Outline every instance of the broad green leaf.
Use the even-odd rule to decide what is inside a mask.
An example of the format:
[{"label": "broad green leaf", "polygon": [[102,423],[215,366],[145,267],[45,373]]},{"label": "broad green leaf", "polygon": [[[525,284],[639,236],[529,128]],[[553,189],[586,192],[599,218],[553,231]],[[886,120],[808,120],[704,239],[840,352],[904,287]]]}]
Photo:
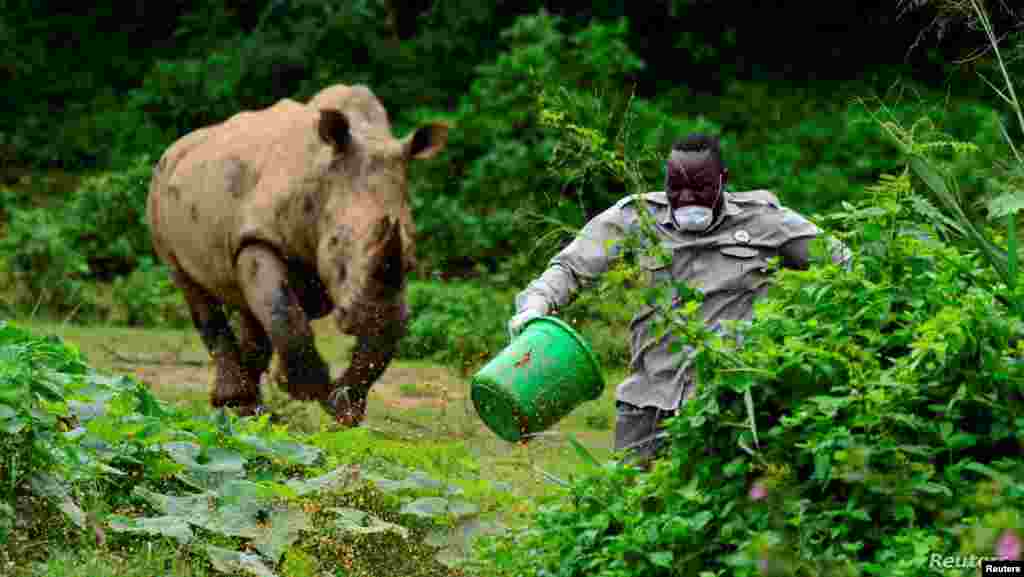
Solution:
[{"label": "broad green leaf", "polygon": [[648,554],[648,559],[656,566],[664,568],[671,568],[674,556],[672,552],[662,551]]},{"label": "broad green leaf", "polygon": [[233,450],[220,447],[212,447],[205,454],[207,461],[196,467],[206,471],[223,473],[230,472],[235,472],[240,473],[244,472],[246,460],[242,455]]},{"label": "broad green leaf", "polygon": [[260,524],[270,507],[268,494],[272,491],[256,483],[242,480],[226,482],[219,494],[210,491],[182,496],[164,495],[150,491],[140,486],[133,491],[148,502],[164,515],[180,519],[190,524],[219,534],[254,539],[262,538],[269,543],[273,542],[266,534],[266,529]]},{"label": "broad green leaf", "polygon": [[952,492],[945,486],[937,483],[927,482],[914,487],[919,491],[930,494],[940,494],[948,497],[952,496]]},{"label": "broad green leaf", "polygon": [[424,542],[441,550],[434,557],[440,562],[450,567],[458,564],[466,559],[472,551],[473,540],[483,535],[498,535],[506,532],[508,528],[501,523],[483,521],[473,518],[461,521],[453,526],[436,527],[425,536]]},{"label": "broad green leaf", "polygon": [[812,478],[822,481],[829,481],[831,470],[831,456],[827,450],[822,450],[814,455],[814,464],[815,462],[814,472]]},{"label": "broad green leaf", "polygon": [[693,527],[698,530],[702,530],[706,525],[714,516],[711,512],[707,511],[702,511],[690,518],[690,522]]},{"label": "broad green leaf", "polygon": [[69,409],[74,416],[80,421],[84,422],[107,414],[107,403],[101,400],[90,402],[71,400],[68,404]]},{"label": "broad green leaf", "polygon": [[448,500],[438,497],[422,497],[402,506],[398,513],[403,514],[409,514],[425,518],[430,518],[445,515],[448,509]]},{"label": "broad green leaf", "polygon": [[14,419],[0,420],[0,432],[11,434],[16,434],[23,430],[27,425],[26,421],[20,418],[12,418]]},{"label": "broad green leaf", "polygon": [[108,525],[111,530],[122,532],[164,536],[176,539],[183,544],[190,542],[194,535],[189,525],[185,520],[178,517],[166,516],[147,518],[132,518],[113,514],[108,520]]},{"label": "broad green leaf", "polygon": [[365,474],[364,478],[372,482],[379,491],[388,494],[396,493],[406,488],[405,484],[401,481],[391,479],[381,476],[373,474]]},{"label": "broad green leaf", "polygon": [[388,532],[394,532],[407,539],[410,533],[406,528],[396,524],[384,521],[371,514],[357,509],[342,507],[333,507],[325,510],[336,514],[336,526],[344,532],[356,534],[368,534]]},{"label": "broad green leaf", "polygon": [[208,545],[206,551],[215,570],[236,576],[239,572],[259,577],[277,577],[274,573],[265,565],[258,555],[252,555]]},{"label": "broad green leaf", "polygon": [[172,442],[161,445],[165,452],[177,463],[181,464],[185,469],[176,476],[191,486],[200,490],[216,490],[228,482],[241,479],[244,475],[245,458],[234,450],[214,446],[205,453],[205,464],[197,461],[203,456],[199,445],[191,442]]},{"label": "broad green leaf", "polygon": [[216,495],[209,492],[179,496],[165,495],[153,492],[141,486],[136,486],[132,492],[146,501],[158,511],[166,515],[185,519],[193,525],[204,526],[212,514],[216,503]]},{"label": "broad green leaf", "polygon": [[424,471],[414,471],[404,479],[403,484],[406,488],[431,490],[436,489],[440,489],[444,487],[444,483],[430,477]]},{"label": "broad green leaf", "polygon": [[160,402],[152,393],[149,388],[140,384],[135,387],[134,393],[138,402],[137,411],[142,415],[149,417],[154,417],[158,418],[167,416],[168,414],[162,407]]},{"label": "broad green leaf", "polygon": [[201,452],[201,447],[195,443],[179,441],[165,443],[160,447],[176,462],[187,467],[198,465],[196,460]]},{"label": "broad green leaf", "polygon": [[85,529],[87,525],[85,513],[72,498],[70,492],[61,480],[47,473],[35,473],[29,477],[29,486],[35,494],[51,501],[75,523],[80,529]]},{"label": "broad green leaf", "polygon": [[1024,208],[1024,193],[1018,192],[1014,192],[1001,195],[988,201],[987,207],[990,218],[994,219],[998,219],[1005,216],[1015,214]]},{"label": "broad green leaf", "polygon": [[310,523],[310,516],[300,509],[295,507],[277,507],[269,515],[263,527],[263,535],[255,538],[253,543],[257,550],[275,563],[279,562],[281,556],[300,537],[300,532],[308,528]]},{"label": "broad green leaf", "polygon": [[200,491],[216,491],[229,482],[241,480],[243,477],[241,473],[236,471],[218,472],[212,472],[198,468],[183,470],[174,476],[191,487]]},{"label": "broad green leaf", "polygon": [[228,481],[220,490],[215,506],[203,527],[225,535],[252,538],[258,538],[263,532],[261,523],[270,508],[271,495],[268,489],[254,482],[243,480]]},{"label": "broad green leaf", "polygon": [[448,512],[458,518],[470,517],[479,513],[480,509],[478,505],[464,500],[457,500],[449,501]]},{"label": "broad green leaf", "polygon": [[267,457],[283,459],[290,463],[308,466],[313,465],[322,456],[322,451],[316,447],[288,441],[271,441],[255,435],[240,435],[238,440],[258,453]]},{"label": "broad green leaf", "polygon": [[[319,491],[332,491],[339,488],[345,487],[359,479],[359,471],[358,467],[352,466],[342,466],[330,472],[315,478],[306,480],[298,479],[288,480],[285,484],[300,496]],[[367,478],[371,477],[367,474]]]},{"label": "broad green leaf", "polygon": [[881,240],[882,229],[878,223],[870,222],[864,225],[863,233],[865,241],[874,242]]},{"label": "broad green leaf", "polygon": [[962,468],[979,473],[987,476],[1005,486],[1013,486],[1016,484],[1014,480],[1007,475],[980,463],[974,462],[970,462]]}]

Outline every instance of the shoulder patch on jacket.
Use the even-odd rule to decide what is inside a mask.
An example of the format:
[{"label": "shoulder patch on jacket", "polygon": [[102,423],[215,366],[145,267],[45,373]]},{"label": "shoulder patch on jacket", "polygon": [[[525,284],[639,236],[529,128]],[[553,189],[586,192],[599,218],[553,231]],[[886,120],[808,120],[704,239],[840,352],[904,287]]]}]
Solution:
[{"label": "shoulder patch on jacket", "polygon": [[781,203],[776,195],[770,191],[766,190],[750,190],[752,191],[734,192],[730,192],[733,202],[740,204],[750,204],[771,206],[774,208],[781,208]]}]

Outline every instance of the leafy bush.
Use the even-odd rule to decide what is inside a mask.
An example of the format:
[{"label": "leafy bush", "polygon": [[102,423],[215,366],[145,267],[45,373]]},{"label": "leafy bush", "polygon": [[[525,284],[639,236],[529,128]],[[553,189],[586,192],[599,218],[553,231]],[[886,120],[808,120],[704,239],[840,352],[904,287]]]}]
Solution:
[{"label": "leafy bush", "polygon": [[935,556],[994,557],[1021,538],[1024,510],[1024,455],[1017,435],[1024,406],[1024,364],[1016,360],[1024,351],[1024,323],[999,303],[999,278],[974,255],[926,236],[905,233],[932,218],[917,211],[909,172],[887,178],[868,191],[869,198],[828,218],[856,256],[849,272],[830,264],[823,246],[817,248],[815,265],[808,271],[778,271],[771,296],[756,305],[755,322],[743,329],[740,346],[732,334],[715,335],[687,316],[697,311],[697,299],[664,314],[674,322],[676,335],[697,347],[698,391],[668,427],[672,448],[648,476],[629,466],[608,464],[601,473],[572,486],[572,500],[538,513],[536,527],[514,538],[495,542],[487,554],[496,559],[500,574],[624,575],[946,575],[932,563]]},{"label": "leafy bush", "polygon": [[448,364],[468,373],[472,368],[485,362],[502,350],[508,343],[506,324],[512,314],[514,293],[506,289],[464,282],[412,282],[408,288],[407,302],[410,312],[408,334],[400,341],[398,357],[414,359],[428,359]]},{"label": "leafy bush", "polygon": [[121,170],[102,173],[86,178],[72,196],[62,213],[61,218],[70,244],[83,254],[88,261],[90,275],[95,278],[106,280],[118,275],[126,274],[137,266],[140,257],[150,255],[152,248],[146,216],[146,202],[152,170],[152,158],[140,155],[130,165]]},{"label": "leafy bush", "polygon": [[128,275],[116,278],[112,284],[113,303],[111,312],[107,320],[113,323],[131,326],[156,326],[182,328],[191,328],[192,322],[189,309],[180,290],[171,281],[168,268],[164,264],[156,265],[150,257],[143,257],[138,267]]},{"label": "leafy bush", "polygon": [[95,290],[87,285],[89,280],[107,280],[129,273],[145,258],[151,258],[152,247],[145,217],[145,207],[151,170],[150,157],[137,157],[125,170],[102,173],[86,177],[68,200],[52,208],[13,208],[6,233],[0,240],[0,257],[6,261],[8,291],[12,293],[16,306],[32,309],[42,306],[51,313],[65,313],[74,310],[86,317],[96,314]]},{"label": "leafy bush", "polygon": [[[266,419],[239,419],[225,413],[199,415],[159,402],[144,384],[130,378],[103,376],[90,369],[76,350],[55,338],[41,338],[10,324],[0,323],[0,448],[0,567],[14,567],[14,575],[38,575],[47,562],[61,565],[60,548],[28,546],[41,540],[66,543],[69,550],[94,552],[97,560],[133,554],[143,545],[175,544],[188,568],[179,574],[237,573],[242,566],[265,575],[305,568],[311,574],[343,567],[352,575],[457,575],[434,556],[454,545],[448,535],[480,532],[479,507],[462,496],[463,489],[396,464],[374,460],[374,448],[382,444],[390,452],[409,452],[409,446],[370,437],[366,430],[320,431],[316,436],[298,436]],[[38,499],[43,504],[30,512],[25,507]]]},{"label": "leafy bush", "polygon": [[84,256],[69,241],[66,225],[59,216],[43,208],[12,212],[5,236],[0,241],[0,253],[5,261],[4,292],[11,295],[13,306],[30,310],[42,305],[55,312],[66,312],[82,302],[85,292],[83,280],[89,269]]},{"label": "leafy bush", "polygon": [[[564,20],[543,10],[520,17],[500,34],[506,48],[492,61],[479,66],[474,80],[452,118],[455,127],[446,150],[446,162],[414,168],[418,183],[412,197],[424,260],[444,269],[480,263],[512,284],[523,284],[545,263],[536,256],[512,258],[546,227],[529,216],[537,213],[577,227],[627,193],[625,184],[607,173],[588,174],[586,178],[555,178],[546,167],[558,153],[559,130],[544,119],[549,100],[568,100],[576,104],[573,114],[585,118],[601,137],[612,141],[619,130],[629,91],[622,89],[644,64],[625,44],[628,21],[595,22],[576,30],[570,29]],[[637,99],[632,102],[634,125],[629,133],[645,146],[664,148],[689,131],[715,128],[705,119],[671,115],[657,105]],[[651,175],[661,169],[651,162],[645,168]]]}]

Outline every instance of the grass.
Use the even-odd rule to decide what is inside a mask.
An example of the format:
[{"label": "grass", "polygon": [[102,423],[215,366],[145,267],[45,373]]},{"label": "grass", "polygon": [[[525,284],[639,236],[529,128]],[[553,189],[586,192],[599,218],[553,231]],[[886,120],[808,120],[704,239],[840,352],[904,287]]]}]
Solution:
[{"label": "grass", "polygon": [[89,549],[75,552],[65,551],[56,551],[38,571],[48,577],[104,577],[116,575],[120,577],[150,577],[158,575],[173,575],[179,577],[207,577],[211,575],[207,570],[204,564],[195,562],[188,556],[183,556],[177,548],[168,544],[160,544],[156,545],[151,541],[139,547],[135,554],[128,557],[111,552],[98,549]]},{"label": "grass", "polygon": [[[600,460],[610,459],[614,421],[614,386],[625,374],[606,370],[607,389],[599,400],[582,405],[558,424],[526,445],[504,442],[487,429],[479,419],[469,397],[469,382],[445,367],[427,362],[396,360],[372,390],[367,418],[362,428],[367,438],[361,439],[332,431],[332,420],[314,403],[293,402],[274,386],[264,383],[263,390],[267,403],[284,417],[291,428],[322,435],[317,443],[336,444],[334,452],[361,451],[363,457],[374,457],[425,470],[447,482],[461,482],[484,509],[494,511],[501,523],[520,525],[535,505],[558,495],[558,487],[547,475],[565,479],[580,475],[587,467],[566,437],[571,434]],[[205,350],[195,330],[146,329],[105,326],[85,326],[38,321],[19,322],[37,334],[54,334],[75,345],[95,368],[104,372],[133,374],[149,384],[155,395],[164,400],[207,410],[208,388],[212,373]],[[317,346],[336,374],[346,365],[353,338],[338,333],[329,323],[316,323]]]}]

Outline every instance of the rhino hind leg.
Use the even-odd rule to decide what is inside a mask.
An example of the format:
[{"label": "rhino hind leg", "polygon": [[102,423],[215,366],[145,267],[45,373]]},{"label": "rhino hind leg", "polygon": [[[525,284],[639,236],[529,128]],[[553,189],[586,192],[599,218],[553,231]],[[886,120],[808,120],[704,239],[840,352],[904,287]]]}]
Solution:
[{"label": "rhino hind leg", "polygon": [[242,374],[244,382],[253,384],[257,391],[262,376],[269,367],[273,352],[271,340],[257,318],[247,307],[242,307],[240,318],[240,353]]},{"label": "rhino hind leg", "polygon": [[[283,372],[279,379],[280,384],[294,400],[325,400],[330,390],[330,378],[328,366],[317,351],[309,318],[301,305],[300,299],[289,283],[287,266],[271,248],[258,244],[253,244],[244,248],[239,256],[236,268],[239,282],[252,315],[265,332],[273,350],[277,352]],[[258,368],[254,362],[252,369]]]},{"label": "rhino hind leg", "polygon": [[175,269],[172,275],[174,282],[182,291],[189,307],[193,322],[204,344],[214,361],[216,368],[215,384],[211,393],[211,404],[216,407],[230,406],[246,409],[258,405],[259,401],[258,381],[254,383],[248,380],[240,364],[239,348],[221,302],[195,282],[183,270]]}]

